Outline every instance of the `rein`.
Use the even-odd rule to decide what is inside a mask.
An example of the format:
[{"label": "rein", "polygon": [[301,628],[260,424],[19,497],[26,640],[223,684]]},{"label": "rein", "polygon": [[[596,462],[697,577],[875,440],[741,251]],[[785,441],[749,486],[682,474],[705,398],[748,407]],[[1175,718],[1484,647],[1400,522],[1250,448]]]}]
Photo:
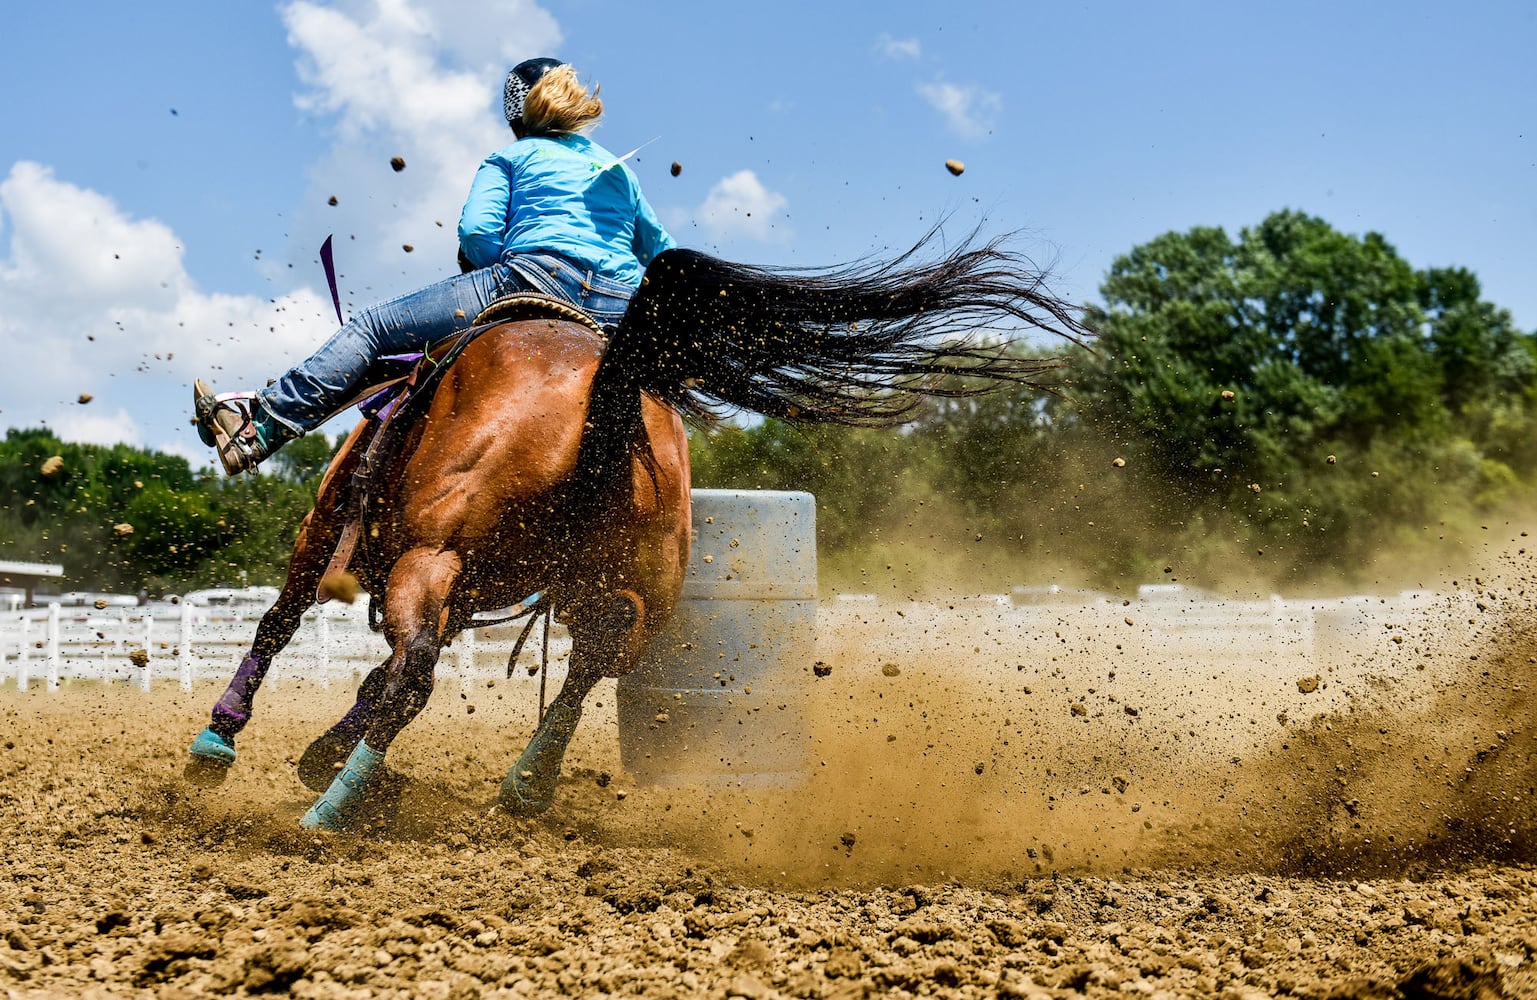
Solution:
[{"label": "rein", "polygon": [[510,679],[513,675],[515,664],[535,624],[542,618],[543,622],[541,660],[539,666],[529,668],[530,675],[538,671],[540,675],[539,710],[538,721],[542,724],[546,709],[546,688],[549,658],[549,637],[553,606],[552,598],[536,594],[536,600],[517,613],[497,619],[478,621],[472,619],[467,627],[471,628],[502,624],[524,618],[528,619],[521,631],[507,661],[506,676]]}]

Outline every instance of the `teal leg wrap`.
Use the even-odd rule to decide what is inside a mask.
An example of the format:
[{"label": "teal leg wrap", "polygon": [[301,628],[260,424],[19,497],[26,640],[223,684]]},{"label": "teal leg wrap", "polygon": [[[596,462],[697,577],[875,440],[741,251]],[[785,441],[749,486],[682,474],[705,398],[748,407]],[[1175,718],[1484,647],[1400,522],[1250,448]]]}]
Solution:
[{"label": "teal leg wrap", "polygon": [[326,791],[301,818],[300,825],[305,828],[338,832],[346,828],[363,797],[366,788],[377,771],[382,769],[384,754],[373,751],[364,742],[360,741],[341,770]]},{"label": "teal leg wrap", "polygon": [[224,763],[226,767],[233,764],[236,758],[236,753],[233,741],[214,732],[212,728],[205,728],[194,740],[190,747],[191,756]]},{"label": "teal leg wrap", "polygon": [[581,716],[581,711],[555,703],[550,705],[544,720],[520,758],[508,773],[500,788],[499,803],[509,813],[520,816],[532,816],[543,812],[552,802],[562,760]]},{"label": "teal leg wrap", "polygon": [[184,777],[195,784],[206,786],[218,785],[223,781],[236,758],[236,753],[233,740],[220,735],[209,728],[205,728],[194,740],[189,748],[190,758],[184,769]]}]

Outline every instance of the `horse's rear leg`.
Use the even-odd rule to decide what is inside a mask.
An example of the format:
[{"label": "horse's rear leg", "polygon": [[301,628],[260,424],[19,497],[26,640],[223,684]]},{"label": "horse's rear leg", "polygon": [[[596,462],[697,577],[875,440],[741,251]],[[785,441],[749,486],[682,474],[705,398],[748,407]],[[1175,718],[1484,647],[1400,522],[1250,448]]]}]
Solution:
[{"label": "horse's rear leg", "polygon": [[250,720],[255,696],[269,670],[272,660],[291,640],[310,606],[337,534],[333,525],[317,522],[313,511],[301,527],[284,586],[275,604],[261,617],[252,645],[238,667],[231,681],[213,708],[211,723],[193,741],[184,777],[198,784],[210,785],[222,782],[236,758],[234,739]]},{"label": "horse's rear leg", "polygon": [[305,786],[318,793],[327,789],[364,734],[375,708],[383,696],[390,660],[370,671],[359,687],[355,703],[339,722],[313,741],[305,750],[296,768],[299,778]]},{"label": "horse's rear leg", "polygon": [[435,667],[444,637],[448,615],[447,598],[462,568],[458,554],[451,550],[415,549],[402,556],[391,572],[386,592],[385,625],[395,651],[387,665],[380,699],[364,715],[365,731],[333,780],[299,822],[308,829],[344,830],[368,794],[379,787],[385,778],[384,757],[395,736],[424,708],[433,689]]},{"label": "horse's rear leg", "polygon": [[644,602],[631,591],[620,591],[571,622],[572,650],[568,675],[557,697],[548,707],[526,749],[508,773],[501,786],[498,804],[511,814],[522,816],[538,815],[551,805],[565,753],[581,717],[583,702],[596,682],[626,659],[637,657],[644,623]]}]

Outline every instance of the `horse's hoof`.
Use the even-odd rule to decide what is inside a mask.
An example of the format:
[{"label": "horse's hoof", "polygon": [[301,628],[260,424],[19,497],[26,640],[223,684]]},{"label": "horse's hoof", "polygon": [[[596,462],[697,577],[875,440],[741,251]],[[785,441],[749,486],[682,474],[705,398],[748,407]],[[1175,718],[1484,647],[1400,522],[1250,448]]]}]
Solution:
[{"label": "horse's hoof", "polygon": [[329,802],[322,800],[312,805],[300,819],[300,826],[306,829],[337,833],[344,832],[348,825],[346,817]]},{"label": "horse's hoof", "polygon": [[360,739],[344,765],[336,775],[320,797],[301,818],[300,826],[307,829],[341,832],[350,827],[359,810],[387,772],[383,765],[384,754],[371,749]]},{"label": "horse's hoof", "polygon": [[236,752],[232,741],[216,733],[210,728],[205,728],[195,739],[188,750],[191,756],[184,769],[184,777],[191,783],[207,787],[215,786],[223,782],[236,758]]},{"label": "horse's hoof", "polygon": [[515,772],[509,774],[503,782],[499,791],[498,803],[504,811],[511,815],[525,818],[537,816],[547,810],[553,802],[553,789],[541,797],[535,789],[533,783]]},{"label": "horse's hoof", "polygon": [[357,741],[328,731],[316,739],[307,747],[296,767],[298,777],[305,786],[316,793],[325,793],[357,745]]}]

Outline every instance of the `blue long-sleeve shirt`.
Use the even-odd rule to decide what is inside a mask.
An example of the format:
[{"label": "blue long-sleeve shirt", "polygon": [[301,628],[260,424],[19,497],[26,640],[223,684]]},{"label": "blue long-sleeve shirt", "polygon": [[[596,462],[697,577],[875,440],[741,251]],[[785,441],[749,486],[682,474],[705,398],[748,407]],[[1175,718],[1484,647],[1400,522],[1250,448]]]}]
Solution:
[{"label": "blue long-sleeve shirt", "polygon": [[676,245],[643,195],[633,171],[607,150],[579,133],[552,137],[525,137],[488,156],[477,171],[461,215],[458,238],[467,260],[481,268],[513,254],[528,252],[556,253],[629,285],[638,286],[644,266],[659,253]]}]

